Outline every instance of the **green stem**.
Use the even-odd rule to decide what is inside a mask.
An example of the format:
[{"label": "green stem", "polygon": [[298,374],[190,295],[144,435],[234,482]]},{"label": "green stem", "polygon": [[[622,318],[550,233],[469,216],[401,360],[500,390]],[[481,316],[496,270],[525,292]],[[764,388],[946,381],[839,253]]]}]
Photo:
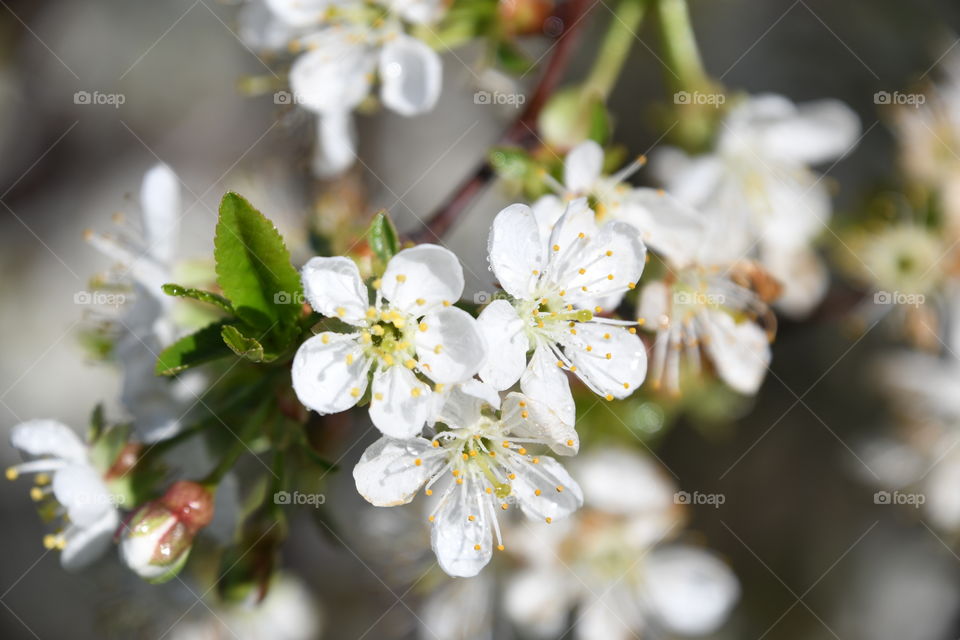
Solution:
[{"label": "green stem", "polygon": [[605,101],[615,86],[634,41],[637,39],[636,32],[642,21],[646,8],[646,0],[622,0],[616,9],[584,87],[586,95],[599,95]]},{"label": "green stem", "polygon": [[668,80],[676,90],[696,91],[705,89],[711,85],[709,78],[704,69],[691,22],[686,0],[657,0],[660,31],[665,62],[668,68]]},{"label": "green stem", "polygon": [[263,423],[264,419],[275,406],[271,395],[257,409],[236,436],[236,441],[212,471],[200,482],[213,492],[225,474],[231,470],[241,456],[246,452],[250,450],[247,441],[252,431]]}]

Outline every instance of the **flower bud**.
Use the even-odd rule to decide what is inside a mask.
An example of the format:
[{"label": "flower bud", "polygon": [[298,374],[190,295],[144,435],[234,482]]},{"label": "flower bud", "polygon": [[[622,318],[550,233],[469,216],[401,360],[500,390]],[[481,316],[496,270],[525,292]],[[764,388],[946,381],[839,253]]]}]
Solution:
[{"label": "flower bud", "polygon": [[528,35],[539,33],[543,28],[544,21],[552,14],[554,7],[554,0],[499,0],[497,7],[498,16],[505,32],[512,35]]},{"label": "flower bud", "polygon": [[120,544],[121,557],[128,567],[149,582],[164,582],[175,576],[186,562],[196,533],[213,519],[213,496],[209,490],[194,482],[181,481],[172,485],[160,499],[147,503],[134,512],[125,527]]}]

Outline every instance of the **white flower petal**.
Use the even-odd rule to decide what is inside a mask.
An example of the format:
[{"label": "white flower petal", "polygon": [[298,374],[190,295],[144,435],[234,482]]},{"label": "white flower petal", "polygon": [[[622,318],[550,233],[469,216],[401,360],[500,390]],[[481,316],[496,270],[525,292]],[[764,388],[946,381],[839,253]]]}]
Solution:
[{"label": "white flower petal", "polygon": [[382,277],[381,290],[385,298],[395,306],[416,317],[420,317],[439,305],[458,301],[462,295],[464,284],[463,270],[456,256],[446,248],[432,244],[422,244],[399,252],[390,260]]},{"label": "white flower petal", "polygon": [[740,589],[738,581],[726,564],[712,554],[694,547],[677,545],[658,548],[651,552],[644,565],[645,582],[644,591],[652,611],[662,624],[672,632],[688,636],[699,636],[711,633],[722,624],[739,597]]},{"label": "white flower petal", "polygon": [[467,428],[477,423],[484,408],[489,407],[495,410],[500,408],[500,398],[497,390],[489,385],[476,380],[471,380],[465,383],[454,385],[446,395],[446,399],[441,410],[438,414],[437,420],[453,427]]},{"label": "white flower petal", "polygon": [[574,631],[576,640],[634,640],[645,637],[646,624],[641,616],[641,612],[635,601],[635,596],[624,584],[617,584],[611,587],[604,587],[599,590],[599,595],[592,594],[581,603],[579,617]]},{"label": "white flower petal", "polygon": [[436,309],[425,316],[421,321],[414,340],[420,368],[431,379],[438,383],[450,384],[465,381],[477,373],[486,355],[485,343],[476,320],[468,313],[458,308],[449,307]]},{"label": "white flower petal", "polygon": [[575,303],[593,300],[610,296],[618,298],[607,303],[615,306],[626,290],[638,282],[645,266],[646,249],[636,228],[624,222],[613,221],[605,224],[593,237],[587,249],[579,251],[577,260],[565,261],[563,268],[564,275],[558,278],[567,285],[570,299]]},{"label": "white flower petal", "polygon": [[322,22],[328,8],[331,4],[330,0],[265,0],[267,7],[278,17],[290,26],[297,27],[311,27],[316,26]]},{"label": "white flower petal", "polygon": [[670,288],[662,281],[651,281],[642,290],[637,312],[639,320],[644,328],[650,330],[656,330],[664,319],[668,317],[670,309]]},{"label": "white flower petal", "polygon": [[612,216],[633,226],[640,232],[643,242],[667,259],[674,268],[681,268],[695,260],[699,248],[704,240],[704,227],[703,220],[693,208],[668,194],[659,190],[644,188],[638,188],[630,191],[622,201],[621,206],[610,210]]},{"label": "white flower petal", "polygon": [[531,208],[523,204],[514,204],[505,208],[498,213],[492,224],[488,242],[488,250],[490,266],[500,285],[506,292],[517,298],[526,299],[531,297],[531,289],[537,279],[535,272],[539,273],[543,270],[545,259],[537,221]]},{"label": "white flower petal", "polygon": [[430,442],[421,438],[415,438],[408,440],[398,440],[382,437],[366,449],[352,472],[358,492],[371,504],[382,507],[395,506],[409,503],[427,480],[443,466],[444,462],[440,454],[431,446]]},{"label": "white flower petal", "polygon": [[72,462],[82,462],[86,460],[86,446],[72,429],[58,421],[45,419],[33,419],[14,426],[11,432],[11,443],[13,447],[28,455],[35,457],[53,457]]},{"label": "white flower petal", "polygon": [[566,334],[564,338],[564,353],[577,368],[576,374],[593,390],[600,395],[611,395],[616,398],[625,398],[638,388],[646,376],[647,366],[646,348],[637,334],[631,334],[626,328],[591,322],[576,324],[576,335]]},{"label": "white flower petal", "polygon": [[765,376],[771,357],[768,337],[762,328],[752,322],[746,321],[738,323],[728,314],[722,311],[708,310],[707,314],[709,319],[706,323],[708,341],[706,347],[721,379],[733,389],[743,394],[753,394],[757,392]]},{"label": "white flower petal", "polygon": [[761,255],[762,263],[769,273],[783,284],[783,291],[775,303],[777,308],[792,318],[801,319],[807,316],[823,298],[829,286],[829,274],[820,257],[809,247],[784,247],[772,244],[763,246]]},{"label": "white flower petal", "polygon": [[540,196],[531,206],[539,231],[540,239],[543,251],[543,255],[549,256],[549,241],[554,228],[567,209],[567,202],[555,195],[551,194]]},{"label": "white flower petal", "polygon": [[664,472],[649,456],[620,448],[604,448],[593,450],[573,461],[572,471],[582,487],[586,505],[591,508],[619,515],[637,515],[652,514],[670,510],[675,507],[673,497],[676,489]]},{"label": "white flower petal", "polygon": [[564,422],[549,406],[522,394],[513,392],[504,400],[501,418],[506,436],[533,439],[546,445],[558,455],[575,455],[579,449],[579,438],[572,424]]},{"label": "white flower petal", "polygon": [[771,156],[807,165],[818,164],[835,159],[850,151],[860,134],[861,128],[859,117],[845,104],[837,100],[827,99],[802,104],[792,108],[791,113],[763,125],[763,152]]},{"label": "white flower petal", "polygon": [[578,247],[583,245],[582,236],[592,239],[598,232],[594,212],[590,209],[586,198],[577,198],[567,204],[565,212],[556,223],[551,231],[548,248],[551,274],[555,280],[559,279],[565,282],[563,278],[557,271],[567,272],[572,269],[583,265],[566,264],[561,269],[557,265],[558,261],[579,254]]},{"label": "white flower petal", "polygon": [[488,508],[485,504],[483,490],[473,478],[467,477],[463,485],[452,485],[452,489],[446,492],[436,513],[431,531],[431,545],[440,566],[447,574],[457,577],[473,577],[491,560],[493,548]]},{"label": "white flower petal", "polygon": [[66,509],[70,522],[81,528],[90,526],[102,518],[105,511],[114,510],[112,497],[98,472],[88,464],[80,463],[57,470],[52,479],[52,489],[57,501]]},{"label": "white flower petal", "polygon": [[352,114],[349,110],[331,111],[317,116],[316,141],[311,162],[311,168],[315,176],[322,178],[330,178],[339,175],[352,166],[356,159],[356,129]]},{"label": "white flower petal", "polygon": [[536,637],[558,637],[567,629],[567,617],[572,606],[576,587],[571,584],[571,577],[563,568],[543,567],[514,572],[506,586],[504,601],[505,612],[510,619],[529,633]]},{"label": "white flower petal", "polygon": [[114,535],[120,523],[120,516],[116,509],[112,508],[102,513],[101,517],[84,528],[77,527],[71,530],[61,554],[60,561],[63,568],[69,571],[78,571],[87,567],[102,556],[112,545]]},{"label": "white flower petal", "polygon": [[367,44],[365,34],[357,29],[342,28],[321,30],[301,39],[301,44],[306,52],[295,59],[290,69],[289,80],[296,102],[306,108],[321,114],[340,113],[350,110],[366,98],[370,90],[372,74],[377,62],[375,51]]},{"label": "white flower petal", "polygon": [[512,304],[505,300],[494,300],[482,310],[477,319],[477,324],[487,346],[488,356],[479,371],[480,378],[499,390],[507,389],[519,380],[527,364],[526,354],[529,349],[529,341],[523,328],[523,323]]},{"label": "white flower petal", "polygon": [[539,456],[537,464],[525,459],[512,466],[517,477],[511,481],[512,490],[524,514],[531,519],[543,521],[547,519],[556,520],[568,516],[583,505],[583,496],[581,488],[560,463],[548,456]]},{"label": "white flower petal", "polygon": [[399,34],[385,45],[380,53],[379,66],[382,100],[387,107],[403,116],[413,116],[432,110],[440,94],[442,79],[442,63],[436,52],[423,42],[415,37]]},{"label": "white flower petal", "polygon": [[407,21],[416,24],[429,24],[439,19],[446,8],[446,4],[440,0],[390,0],[384,3],[390,7],[392,11],[400,15]]},{"label": "white flower petal", "polygon": [[593,140],[587,140],[574,147],[567,155],[564,164],[564,184],[570,192],[581,195],[587,195],[592,189],[602,172],[604,155],[601,146]]},{"label": "white flower petal", "polygon": [[364,324],[366,311],[369,307],[369,300],[367,290],[360,276],[359,269],[354,261],[345,257],[313,257],[302,267],[301,276],[305,295],[313,310],[327,317],[338,318],[352,325]]},{"label": "white flower petal", "polygon": [[395,438],[411,438],[419,434],[429,416],[431,389],[417,378],[414,373],[402,365],[394,365],[385,370],[378,370],[374,376],[372,387],[373,396],[370,403],[369,413],[374,425],[385,435]]},{"label": "white flower petal", "polygon": [[322,415],[343,411],[355,405],[361,398],[368,384],[368,373],[371,363],[361,349],[355,334],[341,334],[326,332],[307,339],[298,349],[292,365],[292,385],[301,403]]},{"label": "white flower petal", "polygon": [[167,165],[160,164],[151,168],[144,176],[140,193],[144,228],[144,239],[147,245],[147,252],[162,263],[169,263],[173,258],[179,234],[179,220],[181,213],[180,186],[177,176]]},{"label": "white flower petal", "polygon": [[566,375],[561,368],[557,366],[557,361],[549,347],[539,346],[535,351],[521,377],[520,386],[523,393],[551,407],[560,417],[563,421],[569,424],[575,424],[575,406]]}]

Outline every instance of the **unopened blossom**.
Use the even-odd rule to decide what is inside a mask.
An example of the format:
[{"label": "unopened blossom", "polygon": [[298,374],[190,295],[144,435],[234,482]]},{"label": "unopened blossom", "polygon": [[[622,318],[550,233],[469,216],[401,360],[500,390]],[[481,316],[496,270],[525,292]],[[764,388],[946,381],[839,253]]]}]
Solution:
[{"label": "unopened blossom", "polygon": [[138,508],[124,524],[120,533],[120,555],[126,566],[143,578],[152,582],[163,582],[175,576],[186,562],[197,533],[212,521],[214,508],[213,496],[210,490],[195,482],[177,481],[161,497]]},{"label": "unopened blossom", "polygon": [[118,236],[88,232],[85,237],[98,250],[116,263],[117,283],[132,290],[134,300],[114,322],[118,330],[112,354],[123,372],[121,402],[132,418],[134,427],[143,442],[153,442],[173,435],[179,431],[201,392],[205,377],[201,373],[189,372],[172,380],[155,374],[156,359],[161,350],[179,337],[180,331],[174,316],[175,299],[163,293],[161,286],[172,281],[182,212],[179,178],[167,165],[155,165],[144,176],[140,194],[141,226],[139,230],[123,230]]},{"label": "unopened blossom", "polygon": [[[370,95],[375,81],[379,83],[379,97],[387,108],[403,116],[415,116],[430,111],[439,97],[442,79],[442,63],[437,53],[421,40],[408,34],[405,24],[426,25],[436,21],[445,9],[444,3],[428,0],[394,0],[371,5],[331,1],[270,0],[266,4],[275,21],[265,20],[262,9],[247,17],[245,30],[255,44],[273,46],[286,35],[293,51],[302,52],[294,60],[289,76],[292,93],[296,103],[318,115],[317,144],[313,165],[316,174],[323,177],[336,176],[354,163],[356,143],[352,111]],[[264,21],[259,25],[251,23],[251,19]]]},{"label": "unopened blossom", "polygon": [[663,279],[648,282],[641,292],[637,320],[643,328],[656,332],[650,375],[651,384],[674,393],[680,392],[683,363],[689,374],[698,375],[702,372],[702,355],[706,355],[719,377],[734,390],[746,394],[754,394],[763,381],[771,358],[770,342],[776,322],[765,303],[778,295],[781,286],[757,264],[744,260],[733,263],[711,262],[715,255],[711,249],[719,240],[707,235],[707,226],[698,213],[666,194],[654,196],[659,201],[646,208],[635,207],[636,224],[652,248],[659,253],[667,268]]},{"label": "unopened blossom", "polygon": [[689,636],[710,634],[723,623],[739,596],[739,584],[729,568],[713,554],[697,547],[673,542],[683,522],[672,485],[649,459],[623,449],[600,449],[579,458],[573,470],[584,491],[584,508],[560,530],[529,523],[517,528],[518,545],[524,566],[509,576],[502,598],[506,615],[528,636],[538,638],[558,637],[568,629],[571,612],[575,610],[573,636],[579,640],[622,640],[661,633]]},{"label": "unopened blossom", "polygon": [[591,390],[608,400],[629,396],[643,381],[646,373],[646,350],[631,324],[600,316],[603,301],[617,299],[636,286],[645,264],[646,249],[635,230],[627,224],[615,221],[598,226],[585,198],[571,201],[557,218],[554,210],[537,210],[518,203],[501,210],[493,222],[488,245],[490,266],[501,287],[511,296],[511,300],[496,299],[481,312],[478,321],[492,354],[480,371],[480,377],[497,389],[507,389],[519,380],[523,391],[553,406],[571,425],[574,421],[574,405],[564,370],[574,372]]},{"label": "unopened blossom", "polygon": [[[373,283],[374,299],[373,304],[355,262],[345,257],[314,257],[302,268],[302,280],[307,300],[316,312],[342,321],[350,330],[345,333],[325,331],[304,341],[295,355],[292,372],[293,386],[302,404],[322,414],[341,412],[357,404],[370,386],[370,419],[386,435],[402,438],[416,435],[430,418],[434,407],[433,395],[447,385],[468,380],[477,372],[485,356],[484,343],[474,318],[451,304],[460,299],[464,285],[462,269],[455,255],[441,246],[424,244],[398,252],[389,262],[382,276]],[[372,371],[372,383],[367,382]]]},{"label": "unopened blossom", "polygon": [[487,385],[474,381],[452,390],[438,420],[448,427],[435,433],[433,437],[419,437],[403,440],[383,437],[366,450],[353,472],[359,494],[376,506],[395,506],[409,503],[422,487],[428,496],[439,494],[431,516],[431,544],[441,568],[451,576],[469,577],[477,574],[491,559],[494,546],[504,549],[497,514],[515,505],[529,518],[549,524],[574,512],[582,503],[582,491],[559,462],[539,451],[548,449],[560,455],[574,455],[580,446],[576,431],[548,406],[520,393],[509,393],[501,405],[498,393]]},{"label": "unopened blossom", "polygon": [[653,168],[669,193],[699,210],[706,218],[708,235],[715,239],[713,262],[731,262],[746,258],[757,258],[785,287],[778,305],[784,312],[797,316],[805,315],[820,301],[827,287],[827,273],[811,244],[827,228],[832,210],[827,182],[808,167],[841,158],[853,148],[860,131],[859,119],[845,104],[831,99],[797,105],[780,95],[764,94],[748,98],[732,108],[721,123],[715,148],[711,153],[690,157],[675,149],[665,149],[653,157]]},{"label": "unopened blossom", "polygon": [[[111,472],[120,469],[102,469],[95,466],[90,446],[82,441],[68,426],[54,420],[36,419],[19,424],[11,430],[11,445],[30,460],[7,469],[6,478],[13,480],[26,473],[35,474],[36,485],[31,490],[31,497],[44,508],[51,508],[57,520],[61,520],[63,524],[55,533],[44,536],[44,547],[61,550],[61,564],[69,570],[81,569],[99,558],[109,547],[114,533],[120,521],[117,505],[123,500],[122,494],[112,491],[109,485]],[[133,462],[125,459],[116,462],[121,466]]]}]

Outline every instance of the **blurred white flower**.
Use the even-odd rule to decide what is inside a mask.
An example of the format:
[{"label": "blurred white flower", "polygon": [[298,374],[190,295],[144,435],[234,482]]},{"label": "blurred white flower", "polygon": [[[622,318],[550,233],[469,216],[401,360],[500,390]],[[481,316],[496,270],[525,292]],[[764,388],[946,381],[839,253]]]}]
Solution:
[{"label": "blurred white flower", "polygon": [[562,466],[551,457],[530,452],[526,446],[547,448],[560,455],[574,455],[580,446],[575,430],[546,405],[519,393],[508,394],[501,408],[499,394],[489,386],[475,381],[457,387],[450,394],[438,420],[450,428],[437,432],[432,439],[423,437],[402,440],[383,437],[366,450],[353,472],[358,492],[375,506],[394,506],[409,503],[422,486],[432,496],[434,484],[441,483],[440,496],[429,520],[432,524],[431,544],[442,570],[453,576],[467,577],[476,575],[492,558],[494,533],[498,548],[504,549],[496,513],[516,503],[527,517],[549,523],[569,515],[583,503],[581,489]]},{"label": "blurred white flower", "polygon": [[[293,386],[302,404],[322,414],[341,412],[357,404],[367,391],[369,371],[374,370],[370,406],[370,418],[384,434],[399,438],[414,437],[431,417],[432,395],[445,385],[469,380],[477,371],[485,356],[484,343],[474,318],[451,304],[460,298],[464,284],[462,269],[455,255],[441,246],[425,244],[400,251],[390,260],[382,277],[374,283],[377,298],[371,307],[368,292],[353,261],[344,257],[314,257],[303,267],[302,278],[306,297],[315,311],[331,318],[337,318],[354,329],[348,333],[323,332],[306,340],[297,351],[292,368]],[[435,383],[432,388],[417,377],[417,371]]]},{"label": "blurred white flower", "polygon": [[379,80],[379,97],[385,106],[400,115],[413,116],[431,111],[439,96],[442,80],[442,63],[437,53],[421,40],[406,33],[405,24],[428,24],[438,19],[447,5],[431,0],[394,0],[380,3],[373,13],[362,3],[328,0],[267,0],[266,7],[272,15],[272,20],[257,3],[248,9],[243,20],[243,31],[249,44],[269,49],[276,48],[285,38],[294,50],[305,51],[294,60],[289,75],[293,101],[318,115],[317,142],[313,163],[314,172],[321,177],[335,176],[351,166],[355,159],[356,141],[351,112],[370,95],[374,80]]},{"label": "blurred white flower", "polygon": [[[627,397],[643,382],[646,372],[646,350],[631,323],[600,317],[602,301],[615,304],[625,292],[635,287],[644,268],[646,249],[635,230],[625,223],[615,221],[598,226],[585,198],[572,201],[562,210],[552,206],[531,208],[517,203],[502,210],[493,221],[489,239],[489,263],[501,286],[514,300],[494,300],[479,315],[478,322],[492,354],[480,370],[480,377],[497,389],[507,389],[520,379],[522,391],[553,406],[568,423],[574,423],[575,409],[564,368],[576,374],[591,390],[609,400]],[[528,363],[527,351],[534,351]]]},{"label": "blurred white flower", "polygon": [[673,486],[648,459],[621,449],[601,449],[579,458],[574,470],[584,489],[585,507],[568,525],[565,531],[549,531],[534,525],[526,525],[519,556],[528,564],[509,579],[502,598],[507,615],[526,633],[537,638],[564,635],[574,608],[574,637],[584,640],[618,640],[645,635],[650,628],[671,634],[700,635],[712,632],[723,623],[739,596],[739,584],[728,567],[711,553],[689,545],[660,543],[674,536],[682,519],[673,500]]},{"label": "blurred white flower", "polygon": [[224,638],[234,638],[238,640],[260,640],[264,638],[279,640],[314,640],[319,637],[323,626],[323,617],[308,587],[290,574],[279,574],[272,582],[265,598],[260,603],[218,604],[211,603],[212,608],[207,616],[185,618],[168,631],[172,640],[220,640]]},{"label": "blurred white flower", "polygon": [[156,359],[161,350],[181,334],[173,315],[174,299],[164,294],[160,287],[172,281],[182,212],[179,179],[167,165],[156,165],[145,174],[140,194],[142,217],[142,229],[139,234],[129,232],[116,236],[88,232],[85,237],[95,248],[118,264],[117,279],[121,285],[132,287],[135,298],[129,309],[113,322],[121,328],[112,353],[121,367],[123,378],[121,401],[132,417],[134,426],[142,442],[152,442],[169,437],[180,431],[207,378],[200,372],[190,372],[172,379],[158,377],[155,372]]},{"label": "blurred white flower", "polygon": [[765,94],[753,96],[733,108],[722,123],[714,152],[691,157],[675,149],[664,149],[652,158],[657,177],[672,194],[699,210],[706,218],[708,236],[722,240],[710,247],[711,262],[734,262],[741,259],[756,257],[772,275],[783,281],[784,292],[778,304],[783,311],[794,316],[804,316],[820,301],[827,287],[827,273],[810,244],[827,226],[831,213],[830,195],[823,179],[807,167],[839,158],[851,150],[860,132],[859,118],[845,105],[832,99],[797,105],[781,95]]},{"label": "blurred white flower", "polygon": [[53,420],[36,419],[14,426],[11,433],[11,445],[31,460],[7,469],[6,478],[13,480],[23,473],[35,473],[37,485],[31,491],[31,497],[38,501],[52,497],[57,505],[53,514],[64,521],[64,529],[44,537],[44,547],[61,550],[61,564],[68,570],[81,569],[95,561],[110,547],[113,535],[121,521],[117,508],[119,500],[109,489],[105,480],[105,471],[95,467],[91,458],[90,449],[69,427]]}]

